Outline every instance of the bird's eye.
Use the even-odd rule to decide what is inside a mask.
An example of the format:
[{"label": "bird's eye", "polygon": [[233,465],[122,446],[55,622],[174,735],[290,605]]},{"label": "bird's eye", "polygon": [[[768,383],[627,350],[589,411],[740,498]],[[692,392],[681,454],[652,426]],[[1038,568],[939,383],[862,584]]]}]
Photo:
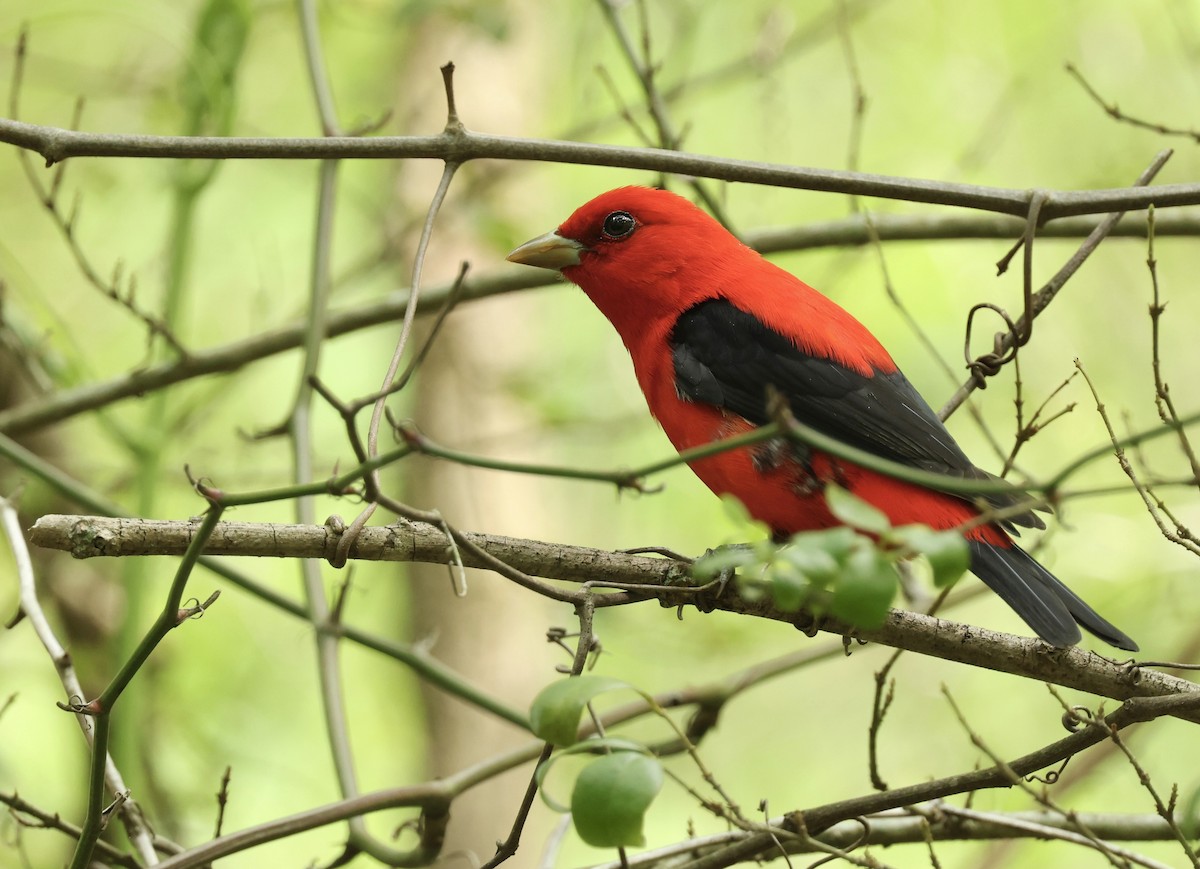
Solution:
[{"label": "bird's eye", "polygon": [[611,213],[605,218],[602,229],[604,236],[611,239],[621,239],[630,235],[636,227],[636,221],[630,213],[623,211],[617,211]]}]

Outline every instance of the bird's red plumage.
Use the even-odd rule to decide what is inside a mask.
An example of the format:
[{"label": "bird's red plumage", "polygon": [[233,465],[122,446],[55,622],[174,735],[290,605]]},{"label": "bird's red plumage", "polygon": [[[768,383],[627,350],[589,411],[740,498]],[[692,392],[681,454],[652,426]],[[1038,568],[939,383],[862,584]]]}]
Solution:
[{"label": "bird's red plumage", "polygon": [[[841,307],[738,241],[715,220],[688,201],[665,191],[639,187],[624,187],[602,194],[583,206],[559,227],[559,234],[585,244],[591,252],[580,265],[563,269],[564,276],[578,284],[613,324],[633,355],[635,368],[654,368],[667,351],[666,337],[679,314],[703,300],[723,297],[750,311],[771,328],[792,338],[807,354],[828,358],[867,375],[871,370],[896,371],[896,364],[875,337]],[[616,209],[634,211],[639,224],[636,238],[622,244],[607,243],[599,231],[605,216]],[[640,344],[637,353],[631,341]]]},{"label": "bird's red plumage", "polygon": [[[773,330],[789,337],[805,353],[832,360],[864,375],[896,371],[896,364],[875,337],[844,309],[740,242],[703,211],[673,193],[630,186],[602,194],[577,210],[557,231],[584,244],[592,251],[579,265],[563,269],[563,274],[581,288],[615,327],[631,354],[635,373],[650,409],[675,447],[682,451],[752,428],[746,421],[718,408],[681,399],[676,388],[668,337],[680,314],[702,301],[722,297],[754,315]],[[795,482],[795,469],[785,465],[766,471],[756,468],[750,450],[729,451],[691,464],[696,474],[713,492],[734,494],[753,516],[782,534],[837,525],[818,487],[806,494]],[[882,510],[894,524],[923,523],[940,530],[958,526],[979,514],[968,502],[839,461],[817,452],[811,467],[819,479],[839,479],[850,491]],[[636,236],[625,242],[607,242],[599,230],[606,215],[618,209],[632,212],[638,221]],[[982,525],[971,533],[997,545],[1008,542],[1003,530]]]},{"label": "bird's red plumage", "polygon": [[[962,478],[986,479],[989,475],[975,468],[875,337],[845,310],[741,243],[702,210],[670,192],[628,186],[601,195],[581,207],[553,233],[532,240],[509,255],[513,261],[559,270],[581,288],[615,327],[631,355],[636,376],[651,411],[679,451],[735,435],[767,421],[767,388],[774,387],[798,416],[826,434],[892,460]],[[826,505],[825,484],[836,483],[882,511],[895,526],[922,523],[936,529],[956,528],[981,516],[974,502],[952,494],[904,482],[821,452],[783,443],[728,451],[690,463],[697,476],[715,493],[735,495],[752,515],[782,535],[839,525]],[[972,569],[1049,642],[1062,647],[1080,640],[1079,624],[1118,648],[1136,651],[1138,646],[1016,545],[998,523],[986,523],[967,529]],[[1015,492],[986,495],[992,506],[1009,506],[1019,500]],[[1014,524],[1044,527],[1032,513],[1011,517]]]}]

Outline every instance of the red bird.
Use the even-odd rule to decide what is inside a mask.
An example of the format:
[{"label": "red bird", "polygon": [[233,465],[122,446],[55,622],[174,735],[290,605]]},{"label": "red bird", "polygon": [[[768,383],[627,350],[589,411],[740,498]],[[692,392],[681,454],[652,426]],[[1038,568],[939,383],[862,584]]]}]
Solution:
[{"label": "red bird", "polygon": [[[612,323],[627,347],[648,406],[678,450],[693,448],[768,423],[768,386],[785,396],[796,419],[844,443],[909,466],[965,479],[995,479],[973,465],[875,337],[845,310],[738,241],[715,220],[683,198],[663,190],[628,186],[602,194],[578,209],[556,230],[516,248],[509,261],[557,270],[582,289]],[[770,446],[729,451],[691,463],[692,469],[715,494],[731,493],[778,535],[839,525],[824,501],[824,484],[834,481],[885,513],[894,525],[922,523],[936,529],[955,529],[981,512],[966,498],[892,478],[812,449]],[[1011,540],[1012,526],[1045,527],[1032,512],[967,530],[972,571],[1009,604],[1044,641],[1059,647],[1078,643],[1082,626],[1116,648],[1137,652],[1137,644],[1099,615]],[[1020,496],[1014,492],[986,496],[993,507],[1011,506]]]}]

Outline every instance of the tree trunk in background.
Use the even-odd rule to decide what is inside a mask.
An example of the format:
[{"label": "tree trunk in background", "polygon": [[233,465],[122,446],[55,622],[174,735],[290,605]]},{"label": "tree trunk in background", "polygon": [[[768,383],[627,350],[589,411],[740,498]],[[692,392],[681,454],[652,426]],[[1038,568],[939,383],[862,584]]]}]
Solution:
[{"label": "tree trunk in background", "polygon": [[[552,675],[546,662],[554,659],[542,652],[547,626],[562,623],[567,613],[556,612],[541,599],[491,572],[468,571],[468,595],[456,597],[447,567],[412,566],[414,640],[432,640],[432,655],[509,703],[522,709]],[[448,443],[467,441],[486,446],[491,438],[525,427],[528,414],[504,395],[503,373],[524,342],[497,339],[521,334],[522,313],[534,300],[510,298],[474,304],[453,314],[418,376],[416,420],[430,436]],[[483,471],[434,460],[415,460],[404,497],[416,507],[435,507],[461,528],[500,533],[515,533],[546,522],[535,514],[542,509],[528,480],[517,475]],[[431,778],[446,775],[529,741],[531,736],[506,722],[483,713],[436,689],[423,684],[430,738],[428,772]],[[444,854],[469,849],[485,863],[492,855],[496,841],[505,839],[533,769],[527,766],[481,786],[455,800]],[[528,829],[516,865],[533,865],[543,837]],[[516,459],[536,457],[514,454],[505,443],[505,456]]]},{"label": "tree trunk in background", "polygon": [[[465,305],[451,314],[414,382],[413,420],[433,439],[470,450],[491,451],[513,459],[538,460],[537,451],[512,442],[511,433],[533,429],[530,411],[505,393],[507,373],[520,366],[529,342],[521,337],[536,320],[537,298],[519,294]],[[551,676],[558,660],[543,639],[548,626],[570,624],[570,615],[491,572],[468,571],[468,595],[456,597],[447,567],[411,566],[412,640],[430,642],[433,656],[522,711]],[[466,124],[481,129],[508,129],[539,109],[527,99],[540,75],[536,50],[517,54],[530,60],[523,68],[512,64],[513,47],[481,29],[445,28],[436,13],[410,33],[398,82],[429,81],[449,58],[459,59],[459,85],[502,66],[506,86],[490,92],[489,98],[458,105]],[[547,522],[530,479],[416,457],[404,463],[404,499],[413,506],[437,509],[459,528],[524,536]],[[443,776],[529,741],[530,734],[423,683],[427,720],[429,776]],[[485,863],[509,832],[533,770],[529,764],[481,786],[455,800],[443,856],[466,849]],[[426,280],[455,275],[461,260],[469,257],[476,272],[501,266],[499,253],[479,241],[477,224],[450,209],[438,218],[435,244],[425,267]],[[405,165],[397,194],[413,215],[424,213],[442,167],[431,164]],[[446,119],[439,81],[427,91],[431,98],[414,102],[410,90],[396,94],[398,111],[416,116],[404,119],[404,129],[438,128]],[[535,865],[547,830],[546,815],[536,808],[513,866]],[[471,180],[469,166],[453,182],[451,200],[470,185],[482,208],[506,206],[488,178]],[[404,241],[400,258],[406,282],[420,223]],[[419,329],[409,353],[425,338]]]}]

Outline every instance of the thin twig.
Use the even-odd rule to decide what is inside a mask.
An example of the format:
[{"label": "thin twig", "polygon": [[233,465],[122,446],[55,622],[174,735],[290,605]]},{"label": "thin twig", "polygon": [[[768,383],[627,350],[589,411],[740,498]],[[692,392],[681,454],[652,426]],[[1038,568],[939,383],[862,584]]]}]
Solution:
[{"label": "thin twig", "polygon": [[229,799],[229,791],[231,779],[231,766],[227,765],[222,776],[216,798],[218,809],[214,829],[213,838],[219,838],[222,834],[223,825],[226,809]]},{"label": "thin twig", "polygon": [[[15,563],[21,610],[52,661],[69,702],[85,697],[85,693],[69,655],[56,636],[43,610],[37,593],[35,573],[15,506],[7,499],[0,496],[0,524],[7,538]],[[148,866],[157,862],[153,836],[137,801],[128,798],[122,802],[119,814],[128,836],[138,854]],[[103,769],[104,781],[110,794],[129,794],[129,789],[113,758],[105,751]],[[94,748],[94,732],[91,718],[81,713],[74,714],[87,743]]]},{"label": "thin twig", "polygon": [[[1200,555],[1200,543],[1178,532],[1179,525],[1176,521],[1174,529],[1163,519],[1163,515],[1171,516],[1166,510],[1165,504],[1153,495],[1146,484],[1141,480],[1125,452],[1124,447],[1128,445],[1127,441],[1118,437],[1096,387],[1081,363],[1077,358],[1075,365],[1084,378],[1095,402],[1096,410],[1103,422],[1112,444],[1112,450],[1122,471],[1128,478],[1141,499],[1147,511],[1165,538],[1196,555]],[[1164,429],[1169,432],[1173,429]]]},{"label": "thin twig", "polygon": [[1061,391],[1065,389],[1079,372],[1074,371],[1049,393],[1026,423],[1023,419],[1023,402],[1021,398],[1021,386],[1019,360],[1014,359],[1015,381],[1018,388],[1014,400],[1017,410],[1016,415],[1017,425],[1012,448],[1005,460],[1000,476],[1005,477],[1013,468],[1018,454],[1023,446],[1041,431],[1056,420],[1073,411],[1075,407],[1074,401],[1043,418],[1049,404]]},{"label": "thin twig", "polygon": [[[1080,819],[1072,813],[1061,809],[1045,790],[1035,788],[1002,759],[971,726],[963,712],[947,688],[943,685],[942,692],[952,709],[955,716],[968,735],[972,744],[979,748],[1000,771],[1010,779],[1010,784],[1020,789],[1048,810],[1059,814],[1074,826],[1088,845],[1103,854],[1113,866],[1122,869],[1122,864],[1112,850],[1108,843],[1102,840]],[[1095,718],[1079,722],[1083,724],[1095,722]]]},{"label": "thin twig", "polygon": [[897,650],[890,655],[885,663],[874,675],[875,684],[872,707],[872,715],[868,731],[868,770],[872,786],[881,791],[887,790],[888,786],[879,772],[878,753],[878,737],[884,720],[892,704],[895,693],[895,680],[887,678],[903,653]]},{"label": "thin twig", "polygon": [[[648,112],[658,133],[658,148],[669,151],[678,151],[682,146],[682,137],[671,120],[666,102],[660,93],[655,79],[657,68],[650,58],[650,36],[647,22],[643,13],[643,54],[640,58],[620,14],[618,4],[611,0],[598,0],[602,12],[620,47],[621,51],[642,88]],[[698,178],[688,178],[687,183],[717,220],[731,232],[736,233],[722,204]]]},{"label": "thin twig", "polygon": [[[90,701],[81,701],[59,705],[66,710],[91,716],[93,721],[92,761],[90,765],[87,809],[80,837],[71,862],[71,869],[84,869],[88,866],[96,842],[106,822],[106,810],[103,806],[112,709],[124,691],[168,633],[205,606],[182,608],[183,593],[202,550],[224,511],[220,505],[213,503],[196,531],[195,539],[182,558],[160,613],[137,646],[99,696]],[[117,794],[122,805],[128,801],[128,793]],[[209,604],[217,598],[215,592],[209,599]]]},{"label": "thin twig", "polygon": [[1149,775],[1136,758],[1124,740],[1118,732],[1114,731],[1109,735],[1113,743],[1125,757],[1137,775],[1139,782],[1153,800],[1157,814],[1166,822],[1193,867],[1200,867],[1200,858],[1179,825],[1174,809],[1177,796],[1177,786],[1172,787],[1171,806],[1164,802]]},{"label": "thin twig", "polygon": [[[114,266],[111,278],[104,278],[80,243],[77,234],[79,221],[80,201],[78,195],[68,211],[64,212],[60,206],[59,196],[65,174],[65,163],[57,167],[47,187],[33,165],[29,150],[20,149],[17,155],[23,171],[37,199],[51,219],[85,280],[103,295],[130,313],[146,327],[151,338],[161,337],[178,357],[187,357],[187,351],[164,319],[142,309],[136,300],[136,275],[125,276],[120,260]],[[14,120],[19,117],[19,104],[28,44],[28,27],[22,26],[16,47],[8,111]],[[76,130],[82,119],[83,101],[77,100],[70,129]]]},{"label": "thin twig", "polygon": [[[508,860],[517,852],[522,834],[538,790],[537,769],[548,761],[554,749],[554,745],[548,742],[542,747],[535,769],[535,774],[531,776],[506,840],[497,843],[496,853],[481,869],[493,869]],[[580,625],[569,675],[570,679],[582,674],[595,644],[594,625],[595,603],[589,595],[576,605],[576,613]],[[598,733],[603,733],[603,724],[598,717],[593,720]]]},{"label": "thin twig", "polygon": [[[1107,739],[1110,728],[1122,729],[1149,716],[1153,718],[1161,714],[1161,706],[1180,704],[1200,708],[1200,692],[1191,698],[1177,697],[1161,700],[1130,700],[1096,724],[1087,726],[1058,741],[1015,759],[990,768],[849,799],[791,813],[784,818],[789,829],[808,831],[810,835],[820,834],[839,822],[943,798],[951,794],[970,793],[993,787],[1011,787],[1014,775],[1019,777],[1055,764]],[[691,869],[722,869],[770,852],[775,846],[775,840],[760,833],[717,848],[685,864]]]},{"label": "thin twig", "polygon": [[[46,812],[16,794],[0,793],[0,803],[9,807],[9,817],[21,827],[30,827],[56,830],[74,839],[78,839],[81,831],[79,827],[62,819],[58,813]],[[107,864],[123,866],[129,869],[142,869],[143,863],[133,856],[123,852],[107,842],[100,840],[96,846],[96,854]],[[156,854],[153,859],[157,861]]]},{"label": "thin twig", "polygon": [[[1025,315],[1005,334],[997,336],[993,352],[977,360],[972,375],[940,410],[939,415],[943,420],[947,419],[972,391],[984,384],[984,377],[997,371],[1006,359],[1005,354],[1027,341],[1032,329],[1032,321],[1051,303],[1068,279],[1076,272],[1122,217],[1125,210],[1116,210],[1107,215],[1066,263],[1035,295],[1031,289],[1031,254],[1029,242],[1034,230],[1032,223],[1027,224],[1026,235]],[[1030,220],[1045,220],[1053,216],[1055,195],[1039,190],[1036,213],[1030,202]],[[1170,151],[1161,152],[1135,182],[1135,187],[1144,187],[1150,183],[1171,155]]]},{"label": "thin twig", "polygon": [[[851,126],[848,134],[847,157],[846,166],[849,171],[858,171],[860,165],[867,104],[868,100],[854,46],[851,28],[851,12],[847,0],[841,0],[837,7],[837,30],[850,82],[852,103],[851,114]],[[851,198],[851,211],[856,213],[859,209],[858,198]]]},{"label": "thin twig", "polygon": [[1200,143],[1200,131],[1172,127],[1155,122],[1148,121],[1131,116],[1121,111],[1115,102],[1107,102],[1094,88],[1073,64],[1067,63],[1065,69],[1084,89],[1091,98],[1113,119],[1127,124],[1163,135],[1180,136],[1190,138],[1193,142]]},{"label": "thin twig", "polygon": [[[374,404],[366,438],[366,452],[369,460],[378,455],[378,435],[386,403],[386,397],[395,378],[412,329],[420,301],[421,279],[426,254],[436,218],[450,185],[461,163],[447,160],[424,222],[414,258],[411,285],[400,334],[384,377],[379,398]],[[374,469],[363,479],[370,502],[347,527],[333,563],[337,565],[343,564],[349,548],[354,543],[379,504],[379,480]],[[456,112],[453,96],[452,77],[454,67],[451,63],[445,65],[442,70],[447,95],[448,115],[446,135],[461,136],[466,134]],[[440,515],[434,521],[441,521]]]},{"label": "thin twig", "polygon": [[[1167,304],[1161,300],[1157,266],[1154,244],[1156,232],[1156,212],[1152,207],[1147,214],[1147,265],[1152,287],[1152,300],[1149,310],[1151,322],[1152,364],[1156,407],[1163,423],[1176,429],[1180,447],[1187,460],[1198,486],[1200,486],[1200,460],[1185,429],[1180,424],[1180,418],[1170,394],[1169,387],[1163,375],[1161,360],[1161,319]],[[1151,511],[1167,539],[1193,552],[1200,552],[1200,540],[1179,522],[1162,501],[1148,486],[1146,495],[1153,497],[1160,512],[1170,520],[1174,528],[1168,529],[1155,512]]]},{"label": "thin twig", "polygon": [[[1046,824],[1033,822],[1025,819],[1008,817],[1000,813],[985,812],[943,804],[939,804],[938,810],[953,818],[965,819],[1007,827],[1020,832],[1032,838],[1062,841],[1093,848],[1093,842],[1086,836]],[[1105,847],[1112,856],[1151,869],[1171,869],[1168,865],[1135,852],[1106,842]],[[1070,814],[1076,818],[1083,817],[1078,813],[1073,812]],[[1086,824],[1090,830],[1092,825]]]}]

